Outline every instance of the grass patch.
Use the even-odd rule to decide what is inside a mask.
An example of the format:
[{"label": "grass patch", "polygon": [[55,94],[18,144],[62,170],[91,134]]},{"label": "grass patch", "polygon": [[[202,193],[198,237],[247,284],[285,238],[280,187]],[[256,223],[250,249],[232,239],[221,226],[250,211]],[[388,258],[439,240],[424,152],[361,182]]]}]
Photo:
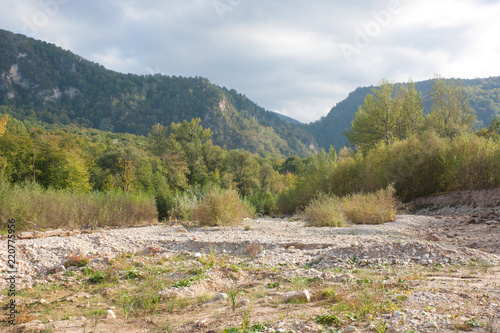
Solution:
[{"label": "grass patch", "polygon": [[253,213],[249,205],[243,202],[236,191],[232,190],[222,190],[214,189],[209,191],[196,206],[194,210],[194,217],[201,225],[210,226],[224,226],[235,225],[241,222],[246,217],[253,215]]},{"label": "grass patch", "polygon": [[0,181],[0,205],[2,209],[0,213],[0,220],[4,229],[9,218],[15,218],[18,222],[17,226],[18,230],[37,230],[55,228],[79,228],[84,225],[88,225],[100,227],[105,226],[118,226],[137,225],[144,221],[152,221],[158,217],[153,197],[144,194],[116,192],[91,192],[66,189],[60,190],[50,188],[46,189],[37,184],[29,183],[23,186],[8,184]]},{"label": "grass patch", "polygon": [[345,219],[345,217],[342,211],[342,200],[339,198],[334,196],[330,196],[324,193],[320,193],[316,198],[311,201],[304,211],[304,216],[311,226],[318,227],[342,227]]},{"label": "grass patch", "polygon": [[391,185],[387,188],[373,193],[360,193],[348,195],[342,199],[338,197],[321,193],[314,199],[310,203],[304,210],[304,215],[310,226],[319,227],[342,227],[346,218],[355,224],[380,224],[394,220],[397,211],[396,207],[395,190]]},{"label": "grass patch", "polygon": [[342,209],[346,217],[354,224],[380,224],[394,220],[397,211],[396,206],[395,191],[394,187],[390,186],[373,193],[359,193],[350,195],[344,198]]}]

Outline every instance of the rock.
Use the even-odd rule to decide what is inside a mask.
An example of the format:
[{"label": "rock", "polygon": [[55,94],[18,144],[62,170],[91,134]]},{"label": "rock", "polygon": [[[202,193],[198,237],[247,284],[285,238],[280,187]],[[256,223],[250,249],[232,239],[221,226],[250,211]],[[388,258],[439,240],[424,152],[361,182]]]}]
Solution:
[{"label": "rock", "polygon": [[341,331],[344,333],[352,333],[357,331],[356,327],[352,326],[348,326],[346,327]]},{"label": "rock", "polygon": [[41,304],[46,304],[47,302],[48,301],[42,298],[39,302]]},{"label": "rock", "polygon": [[425,238],[425,240],[430,241],[440,241],[440,239],[437,235],[433,234],[428,234]]},{"label": "rock", "polygon": [[17,235],[17,238],[22,239],[30,239],[34,238],[34,233],[32,232],[22,232]]},{"label": "rock", "polygon": [[201,320],[197,323],[198,328],[199,327],[205,328],[208,327],[208,320],[210,319],[206,318]]},{"label": "rock", "polygon": [[52,268],[47,271],[47,274],[53,274],[63,272],[67,271],[66,270],[66,269],[64,265],[58,265]]},{"label": "rock", "polygon": [[180,233],[188,233],[187,229],[182,227],[178,228],[177,228],[175,232]]},{"label": "rock", "polygon": [[228,299],[228,295],[224,293],[219,293],[214,296],[214,298],[209,302],[214,302],[223,301]]},{"label": "rock", "polygon": [[437,329],[438,327],[438,325],[434,322],[429,322],[424,324],[424,328],[429,329]]},{"label": "rock", "polygon": [[395,311],[392,316],[393,318],[398,319],[402,317],[403,315],[401,312],[397,311]]},{"label": "rock", "polygon": [[114,312],[112,312],[114,311],[110,309],[106,311],[105,318],[108,319],[116,319],[116,316]]},{"label": "rock", "polygon": [[193,255],[195,259],[196,257],[197,259],[202,257],[202,254],[198,252]]},{"label": "rock", "polygon": [[288,303],[294,301],[303,301],[310,302],[311,297],[309,292],[307,290],[304,290],[300,291],[293,291],[283,294],[282,298],[284,303]]},{"label": "rock", "polygon": [[245,298],[241,300],[238,303],[238,305],[242,307],[246,307],[246,306],[250,305],[250,300],[247,298]]}]

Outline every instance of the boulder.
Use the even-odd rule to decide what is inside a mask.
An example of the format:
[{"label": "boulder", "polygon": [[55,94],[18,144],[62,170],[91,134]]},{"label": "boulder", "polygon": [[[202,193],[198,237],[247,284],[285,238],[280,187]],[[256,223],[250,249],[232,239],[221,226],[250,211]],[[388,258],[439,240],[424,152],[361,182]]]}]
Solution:
[{"label": "boulder", "polygon": [[304,290],[300,291],[293,291],[283,294],[282,298],[284,303],[287,303],[295,301],[299,302],[303,301],[310,302],[311,297],[309,292],[307,291],[309,290]]}]

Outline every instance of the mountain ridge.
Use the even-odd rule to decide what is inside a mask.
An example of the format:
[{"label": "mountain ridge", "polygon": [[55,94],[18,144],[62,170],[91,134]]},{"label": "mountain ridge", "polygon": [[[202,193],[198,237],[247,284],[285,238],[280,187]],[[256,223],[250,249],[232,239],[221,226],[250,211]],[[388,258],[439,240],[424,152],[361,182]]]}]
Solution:
[{"label": "mountain ridge", "polygon": [[52,124],[75,124],[112,132],[125,132],[143,135],[147,134],[152,126],[157,123],[167,126],[173,123],[200,117],[203,126],[212,130],[214,143],[228,149],[243,149],[265,156],[284,157],[294,155],[305,157],[317,152],[317,145],[312,135],[296,124],[262,108],[238,92],[214,85],[208,79],[199,77],[189,78],[176,76],[123,74],[108,69],[52,44],[0,29],[0,105],[10,108],[12,115],[19,119]]},{"label": "mountain ridge", "polygon": [[[337,149],[350,145],[347,139],[342,132],[349,129],[355,113],[364,102],[364,98],[371,93],[372,89],[379,86],[373,86],[359,87],[353,91],[343,100],[339,102],[331,109],[327,115],[322,117],[319,120],[306,124],[305,128],[314,136],[320,147],[327,149],[332,145]],[[494,117],[500,117],[500,75],[487,78],[465,79],[454,78],[444,79],[449,83],[462,85],[470,100],[471,104],[477,115],[477,128],[479,129],[488,125]],[[422,94],[422,98],[425,114],[430,113],[432,105],[431,95],[433,79],[429,79],[415,82],[415,89]],[[395,83],[397,85],[406,84],[408,83]]]}]

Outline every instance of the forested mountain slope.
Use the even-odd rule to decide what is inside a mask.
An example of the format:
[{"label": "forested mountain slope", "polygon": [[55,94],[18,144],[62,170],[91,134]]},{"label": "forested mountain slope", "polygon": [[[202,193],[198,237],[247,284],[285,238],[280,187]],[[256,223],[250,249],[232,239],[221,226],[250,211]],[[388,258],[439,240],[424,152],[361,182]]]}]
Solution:
[{"label": "forested mountain slope", "polygon": [[[372,86],[358,88],[349,94],[347,98],[336,105],[331,110],[326,116],[315,122],[306,125],[306,127],[314,136],[321,147],[328,148],[331,144],[338,149],[349,144],[342,131],[349,128],[356,112],[359,106],[362,105],[366,96],[371,93]],[[462,85],[469,96],[471,104],[477,115],[477,127],[481,128],[489,124],[493,118],[500,117],[500,77],[491,77],[482,79],[453,79],[445,80],[449,83],[453,82]],[[427,80],[414,83],[417,91],[422,92],[422,96],[424,107],[424,113],[429,113],[431,109],[431,101],[430,94],[432,90],[432,84],[433,80]]]},{"label": "forested mountain slope", "polygon": [[266,156],[282,157],[291,155],[308,156],[316,151],[317,146],[313,136],[298,125],[260,107],[238,92],[211,84],[208,79],[197,77],[193,78],[159,75],[138,75],[117,73],[51,44],[0,30],[0,104],[6,112],[19,119],[52,124],[68,124],[73,123],[102,130],[146,135],[155,123],[168,126],[172,123],[199,117],[204,128],[210,128],[214,134],[212,138],[215,144],[231,149],[240,148]]}]

